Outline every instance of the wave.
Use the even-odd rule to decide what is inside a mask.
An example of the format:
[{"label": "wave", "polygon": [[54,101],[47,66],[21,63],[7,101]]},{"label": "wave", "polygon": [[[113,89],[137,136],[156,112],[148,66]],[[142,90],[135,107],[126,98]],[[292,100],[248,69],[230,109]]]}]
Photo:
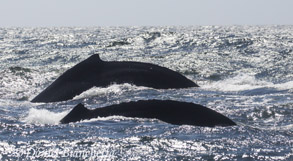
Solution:
[{"label": "wave", "polygon": [[76,96],[72,99],[74,100],[86,98],[102,95],[110,95],[114,94],[116,95],[120,95],[126,92],[131,91],[136,91],[146,89],[150,89],[146,87],[132,85],[127,83],[123,83],[125,84],[113,84],[105,88],[99,87],[94,87],[86,91],[85,91],[79,95]]},{"label": "wave", "polygon": [[[67,115],[71,109],[61,112],[52,112],[48,110],[44,109],[39,109],[31,108],[29,111],[27,116],[21,119],[21,121],[27,124],[39,124],[43,125],[44,124],[55,125],[59,124],[59,121]],[[113,121],[117,122],[122,121],[135,121],[142,122],[149,121],[153,122],[157,120],[156,119],[136,118],[126,117],[122,116],[118,116],[114,115],[116,116],[100,117],[94,118],[80,121],[80,122],[85,123],[99,121]]]},{"label": "wave", "polygon": [[100,117],[89,119],[78,121],[81,123],[89,123],[99,121],[106,121],[121,122],[125,121],[128,122],[126,121],[139,122],[164,122],[157,119],[142,118],[132,117],[128,117],[116,115],[112,115],[114,116]]},{"label": "wave", "polygon": [[271,88],[279,90],[288,90],[293,89],[293,81],[286,82],[284,83],[274,84],[274,83],[263,80],[257,79],[254,75],[246,74],[239,74],[237,76],[223,80],[218,81],[206,84],[201,87],[204,89],[215,90],[219,91],[230,92],[244,91],[249,90],[260,89],[267,88]]},{"label": "wave", "polygon": [[69,113],[69,110],[61,112],[52,112],[48,110],[44,109],[39,109],[31,108],[29,111],[27,116],[21,119],[22,122],[29,124],[51,124],[55,125],[60,123],[59,122],[63,117]]}]

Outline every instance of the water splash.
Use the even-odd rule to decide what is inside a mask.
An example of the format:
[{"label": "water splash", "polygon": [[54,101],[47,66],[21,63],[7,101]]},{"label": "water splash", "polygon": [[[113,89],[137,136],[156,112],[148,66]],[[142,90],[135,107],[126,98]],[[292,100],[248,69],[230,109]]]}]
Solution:
[{"label": "water splash", "polygon": [[20,120],[22,120],[22,122],[29,124],[59,124],[59,122],[65,115],[69,113],[69,111],[57,112],[52,112],[48,110],[44,109],[39,109],[31,108],[30,110],[29,108],[28,115]]}]

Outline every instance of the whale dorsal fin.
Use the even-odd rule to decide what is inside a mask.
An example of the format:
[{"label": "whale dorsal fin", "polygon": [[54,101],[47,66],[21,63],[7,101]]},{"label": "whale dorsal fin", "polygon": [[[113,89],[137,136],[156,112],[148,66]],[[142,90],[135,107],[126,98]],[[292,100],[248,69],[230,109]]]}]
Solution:
[{"label": "whale dorsal fin", "polygon": [[103,60],[101,59],[99,54],[96,54],[92,55],[88,58],[85,60],[83,61],[88,62],[95,63],[99,62],[103,62]]},{"label": "whale dorsal fin", "polygon": [[70,113],[77,113],[78,112],[83,113],[88,111],[88,109],[84,107],[85,106],[81,103],[77,104],[79,105],[76,105]]},{"label": "whale dorsal fin", "polygon": [[93,54],[95,55],[92,55],[86,60],[95,61],[101,62],[102,60],[100,58],[99,54]]},{"label": "whale dorsal fin", "polygon": [[66,123],[80,121],[81,119],[82,118],[87,115],[90,110],[86,108],[85,108],[83,104],[80,103],[74,107],[61,121],[60,119],[60,123]]}]

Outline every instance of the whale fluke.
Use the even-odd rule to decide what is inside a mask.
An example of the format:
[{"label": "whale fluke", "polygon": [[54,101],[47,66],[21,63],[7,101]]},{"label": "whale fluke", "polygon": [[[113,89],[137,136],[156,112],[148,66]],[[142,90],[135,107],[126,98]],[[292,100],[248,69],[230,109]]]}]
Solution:
[{"label": "whale fluke", "polygon": [[132,62],[118,62],[114,61],[112,62],[102,61],[98,54],[94,54],[87,59],[81,62],[65,72],[58,78],[48,87],[33,99],[31,102],[52,102],[63,101],[71,99],[75,96],[80,94],[85,91],[95,86],[98,87],[106,87],[114,83],[120,84],[121,83],[128,83],[133,84],[139,86],[144,86],[159,89],[178,88],[197,87],[199,86],[179,73],[164,67],[148,63]]},{"label": "whale fluke", "polygon": [[183,102],[168,100],[139,100],[141,101],[124,103],[112,105],[105,107],[97,108],[93,110],[86,109],[82,104],[79,104],[73,108],[73,110],[62,119],[59,123],[66,123],[75,122],[88,119],[100,117],[104,117],[116,115],[119,116],[131,117],[144,118],[149,118],[158,119],[167,123],[178,125],[189,125],[210,127],[219,126],[232,126],[237,124],[232,120],[221,114],[213,110],[198,104]]}]

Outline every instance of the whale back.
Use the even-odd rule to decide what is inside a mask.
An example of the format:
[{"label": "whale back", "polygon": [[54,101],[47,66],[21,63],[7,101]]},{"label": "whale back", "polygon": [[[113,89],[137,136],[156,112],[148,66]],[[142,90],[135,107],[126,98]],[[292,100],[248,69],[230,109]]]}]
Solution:
[{"label": "whale back", "polygon": [[48,87],[33,99],[32,102],[53,102],[69,100],[87,90],[95,86],[98,87],[106,87],[114,83],[120,84],[123,83],[127,83],[132,84],[138,86],[144,86],[159,89],[179,88],[198,87],[195,83],[179,73],[164,67],[148,63],[134,62],[105,62],[101,60],[98,54],[94,54],[87,59],[81,62],[65,72],[58,78]]},{"label": "whale back", "polygon": [[183,102],[168,100],[139,100],[141,101],[117,104],[92,110],[85,110],[86,112],[82,114],[79,109],[80,105],[74,107],[72,111],[59,122],[63,123],[67,123],[72,122],[99,117],[105,117],[115,115],[123,116],[128,117],[147,118],[158,119],[167,123],[178,125],[189,125],[210,127],[219,126],[229,126],[236,125],[234,122],[225,116],[213,110],[208,108],[201,105],[191,103]]}]

